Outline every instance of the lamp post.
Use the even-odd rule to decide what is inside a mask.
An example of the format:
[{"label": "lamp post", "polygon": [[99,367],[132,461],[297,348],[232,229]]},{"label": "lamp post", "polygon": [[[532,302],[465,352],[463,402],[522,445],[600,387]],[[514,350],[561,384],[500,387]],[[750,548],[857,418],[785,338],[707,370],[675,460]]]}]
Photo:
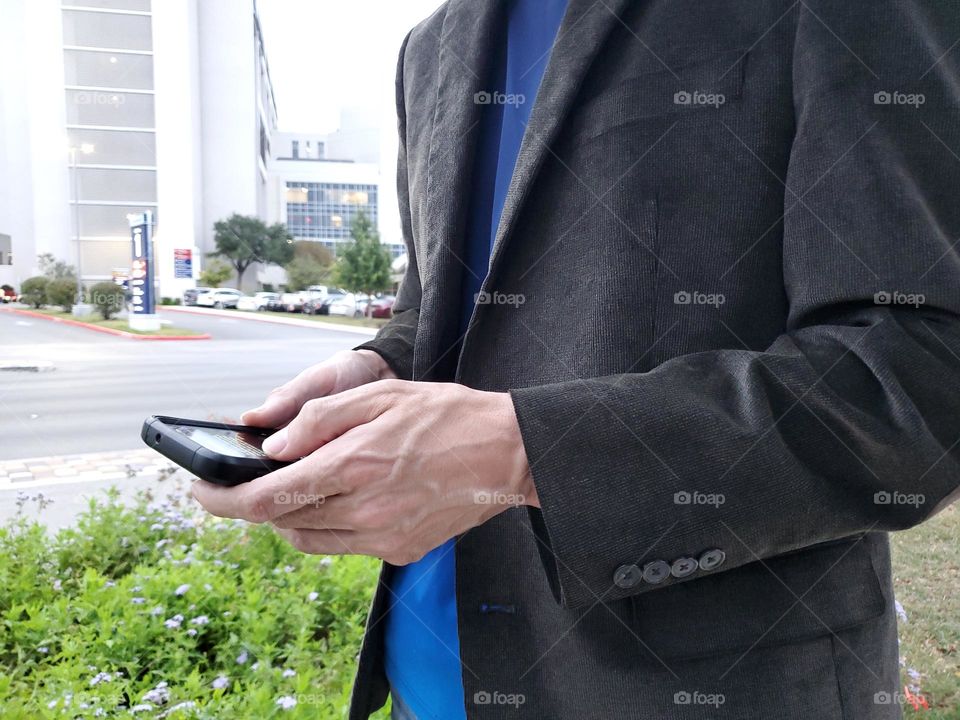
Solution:
[{"label": "lamp post", "polygon": [[80,231],[79,199],[77,157],[77,152],[84,154],[90,154],[94,152],[94,145],[87,143],[83,143],[78,147],[73,146],[69,147],[71,175],[71,189],[75,238],[77,253],[77,292],[76,301],[72,309],[72,314],[79,317],[90,314],[90,306],[84,303],[82,280],[82,251]]}]

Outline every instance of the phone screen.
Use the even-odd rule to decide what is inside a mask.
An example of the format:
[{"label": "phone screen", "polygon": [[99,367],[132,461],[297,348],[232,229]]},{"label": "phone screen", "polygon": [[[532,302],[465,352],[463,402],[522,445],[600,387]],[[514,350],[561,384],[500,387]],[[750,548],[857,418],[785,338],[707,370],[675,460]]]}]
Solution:
[{"label": "phone screen", "polygon": [[270,433],[259,435],[218,428],[211,428],[181,425],[176,425],[175,430],[187,436],[202,446],[219,454],[233,457],[250,458],[268,458],[261,448],[263,439]]}]

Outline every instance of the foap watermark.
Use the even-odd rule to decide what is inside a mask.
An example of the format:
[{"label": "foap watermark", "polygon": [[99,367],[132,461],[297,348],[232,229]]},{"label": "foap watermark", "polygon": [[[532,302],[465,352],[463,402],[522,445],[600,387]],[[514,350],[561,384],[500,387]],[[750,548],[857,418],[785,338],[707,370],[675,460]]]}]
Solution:
[{"label": "foap watermark", "polygon": [[724,94],[720,93],[712,93],[698,90],[690,91],[681,90],[675,93],[673,98],[674,104],[688,106],[706,106],[718,108],[725,103],[726,99]]},{"label": "foap watermark", "polygon": [[704,493],[696,491],[679,491],[674,494],[674,503],[677,505],[708,505],[718,507],[725,503],[725,495],[721,493]]},{"label": "foap watermark", "polygon": [[325,503],[325,496],[320,494],[281,491],[274,494],[273,498],[276,505],[312,506],[317,507]]},{"label": "foap watermark", "polygon": [[718,307],[725,303],[725,295],[721,293],[707,293],[695,290],[691,291],[681,290],[674,294],[674,303],[678,305],[708,305]]},{"label": "foap watermark", "polygon": [[482,690],[474,693],[473,700],[475,705],[509,705],[518,708],[525,703],[525,695],[520,693],[505,693],[498,691],[490,691]]},{"label": "foap watermark", "polygon": [[874,494],[874,504],[881,505],[911,506],[917,508],[926,503],[925,495],[918,493],[904,493],[897,491],[879,491]]},{"label": "foap watermark", "polygon": [[497,491],[478,491],[474,493],[474,500],[475,504],[484,505],[494,505],[521,506],[527,503],[524,494],[505,493]]},{"label": "foap watermark", "polygon": [[930,708],[928,697],[918,691],[917,693],[910,692],[904,693],[897,691],[892,693],[887,691],[879,691],[874,694],[873,701],[875,705],[899,705],[903,706],[909,704],[916,710]]},{"label": "foap watermark", "polygon": [[725,703],[725,696],[720,693],[706,693],[699,691],[680,691],[674,694],[674,703],[677,705],[694,705],[711,706],[718,708]]},{"label": "foap watermark", "polygon": [[879,105],[901,105],[912,106],[916,109],[925,103],[925,95],[921,93],[905,93],[898,91],[879,91],[874,94],[874,104]]},{"label": "foap watermark", "polygon": [[526,303],[525,295],[517,293],[505,293],[497,291],[481,291],[476,294],[474,298],[477,305],[506,305],[518,307]]},{"label": "foap watermark", "polygon": [[521,93],[505,93],[498,91],[488,92],[490,91],[480,91],[474,94],[474,103],[478,105],[510,105],[517,106],[525,104],[526,100],[525,95]]},{"label": "foap watermark", "polygon": [[891,291],[880,291],[874,294],[874,303],[878,305],[903,305],[916,307],[925,304],[925,295],[920,293],[909,293],[896,290]]},{"label": "foap watermark", "polygon": [[124,96],[119,94],[99,91],[77,91],[73,96],[73,100],[75,104],[80,105],[105,106],[118,107],[124,104],[126,100]]}]

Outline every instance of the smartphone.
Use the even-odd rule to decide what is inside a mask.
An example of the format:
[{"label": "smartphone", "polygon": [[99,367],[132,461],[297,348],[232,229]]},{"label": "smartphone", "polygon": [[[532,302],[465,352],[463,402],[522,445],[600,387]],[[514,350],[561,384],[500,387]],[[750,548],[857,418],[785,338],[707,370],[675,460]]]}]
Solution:
[{"label": "smartphone", "polygon": [[150,416],[143,422],[141,436],[146,444],[201,479],[224,486],[233,486],[250,481],[290,464],[268,458],[262,449],[262,441],[276,431],[270,429],[161,416]]}]

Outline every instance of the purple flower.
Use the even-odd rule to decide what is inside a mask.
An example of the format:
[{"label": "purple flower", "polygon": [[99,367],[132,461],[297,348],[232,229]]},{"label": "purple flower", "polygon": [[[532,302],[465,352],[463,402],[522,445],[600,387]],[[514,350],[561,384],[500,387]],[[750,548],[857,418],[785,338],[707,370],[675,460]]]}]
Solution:
[{"label": "purple flower", "polygon": [[195,617],[190,620],[190,623],[194,625],[201,625],[199,626],[205,625],[209,623],[209,617],[206,615],[200,615]]},{"label": "purple flower", "polygon": [[245,664],[248,660],[248,654],[246,650],[244,650],[237,656],[236,661],[237,664]]},{"label": "purple flower", "polygon": [[297,702],[295,697],[289,696],[282,696],[276,700],[276,704],[280,707],[285,710],[289,710],[296,706]]},{"label": "purple flower", "polygon": [[317,600],[319,596],[319,593],[315,591],[311,591],[308,596],[308,600],[312,602],[313,601]]},{"label": "purple flower", "polygon": [[288,668],[284,669],[282,673],[282,677],[287,678],[296,676],[296,671],[292,669]]},{"label": "purple flower", "polygon": [[229,684],[229,680],[227,676],[223,675],[219,675],[211,684],[214,689],[222,689],[226,688]]},{"label": "purple flower", "polygon": [[136,604],[144,604],[145,602],[145,598],[141,597],[135,597],[131,598],[131,603]]},{"label": "purple flower", "polygon": [[190,584],[181,584],[175,591],[176,596],[183,596],[190,588]]},{"label": "purple flower", "polygon": [[179,628],[183,620],[183,615],[178,614],[165,621],[165,626],[169,629],[174,629]]}]

